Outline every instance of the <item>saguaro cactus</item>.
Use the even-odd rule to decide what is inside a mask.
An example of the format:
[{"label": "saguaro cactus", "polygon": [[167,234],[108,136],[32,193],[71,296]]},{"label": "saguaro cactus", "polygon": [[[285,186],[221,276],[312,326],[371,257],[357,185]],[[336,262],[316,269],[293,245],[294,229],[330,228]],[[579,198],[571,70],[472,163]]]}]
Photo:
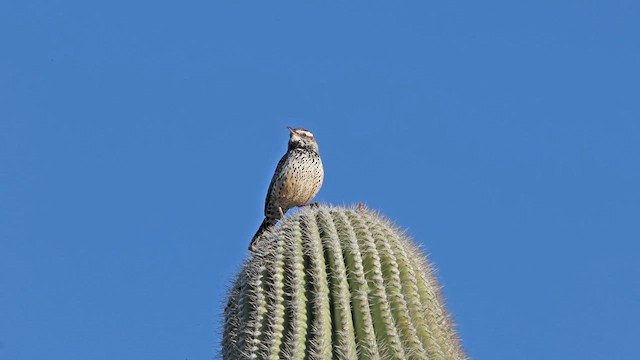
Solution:
[{"label": "saguaro cactus", "polygon": [[254,254],[248,258],[230,291],[225,313],[221,356],[226,359],[465,359],[431,267],[418,249],[389,221],[369,210],[321,206],[317,208],[306,208],[284,220],[282,224],[260,241]]}]

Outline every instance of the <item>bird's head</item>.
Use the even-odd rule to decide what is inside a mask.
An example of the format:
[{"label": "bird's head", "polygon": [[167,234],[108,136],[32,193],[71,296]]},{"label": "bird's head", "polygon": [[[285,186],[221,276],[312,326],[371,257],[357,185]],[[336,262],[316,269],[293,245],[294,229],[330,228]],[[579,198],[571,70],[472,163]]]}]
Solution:
[{"label": "bird's head", "polygon": [[300,148],[308,149],[309,150],[318,151],[318,146],[313,134],[309,131],[305,129],[301,128],[294,128],[288,127],[290,133],[289,146],[288,145],[289,150]]}]

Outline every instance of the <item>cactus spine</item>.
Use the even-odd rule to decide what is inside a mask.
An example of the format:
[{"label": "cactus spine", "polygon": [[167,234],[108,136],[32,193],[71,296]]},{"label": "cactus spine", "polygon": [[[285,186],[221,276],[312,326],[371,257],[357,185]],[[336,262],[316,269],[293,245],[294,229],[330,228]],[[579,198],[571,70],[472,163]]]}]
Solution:
[{"label": "cactus spine", "polygon": [[431,267],[416,246],[387,220],[369,210],[322,206],[318,208],[306,208],[287,219],[258,244],[256,251],[246,262],[229,293],[222,340],[222,355],[224,359],[466,359],[447,312]]}]

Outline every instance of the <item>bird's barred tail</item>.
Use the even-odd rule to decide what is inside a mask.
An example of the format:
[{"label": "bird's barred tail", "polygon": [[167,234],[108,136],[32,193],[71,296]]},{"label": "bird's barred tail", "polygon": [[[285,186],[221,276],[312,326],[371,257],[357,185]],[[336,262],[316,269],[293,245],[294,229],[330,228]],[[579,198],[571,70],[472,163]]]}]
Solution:
[{"label": "bird's barred tail", "polygon": [[278,219],[277,218],[273,218],[265,217],[265,218],[257,231],[253,237],[250,243],[249,248],[250,251],[253,251],[256,242],[264,233],[266,231],[277,223]]}]

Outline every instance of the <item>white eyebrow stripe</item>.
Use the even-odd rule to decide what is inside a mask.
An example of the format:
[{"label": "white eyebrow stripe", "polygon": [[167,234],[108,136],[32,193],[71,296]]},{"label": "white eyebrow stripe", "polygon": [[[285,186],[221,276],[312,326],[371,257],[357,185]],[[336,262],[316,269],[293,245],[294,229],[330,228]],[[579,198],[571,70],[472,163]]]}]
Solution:
[{"label": "white eyebrow stripe", "polygon": [[311,132],[307,131],[300,131],[301,134],[303,134],[308,137],[313,137],[313,134]]}]

